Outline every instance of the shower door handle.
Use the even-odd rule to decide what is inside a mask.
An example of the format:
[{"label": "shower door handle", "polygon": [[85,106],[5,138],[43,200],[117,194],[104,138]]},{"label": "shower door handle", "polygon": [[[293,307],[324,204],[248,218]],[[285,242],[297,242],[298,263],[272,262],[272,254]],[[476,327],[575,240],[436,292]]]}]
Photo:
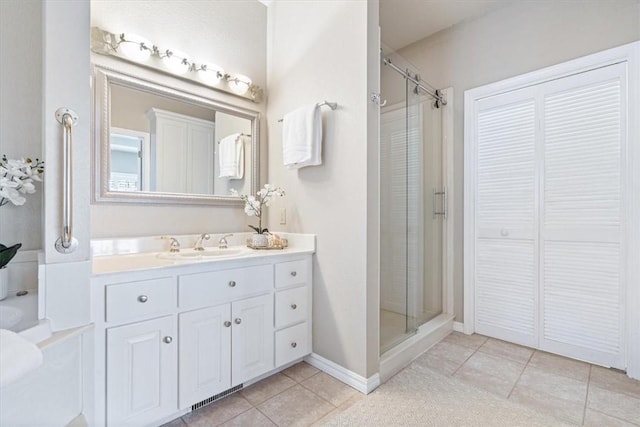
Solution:
[{"label": "shower door handle", "polygon": [[[438,191],[434,188],[432,190],[432,218],[434,219],[440,215],[446,217],[447,212],[446,203],[447,197],[445,189]],[[443,196],[443,202],[442,211],[438,210],[438,196]]]}]

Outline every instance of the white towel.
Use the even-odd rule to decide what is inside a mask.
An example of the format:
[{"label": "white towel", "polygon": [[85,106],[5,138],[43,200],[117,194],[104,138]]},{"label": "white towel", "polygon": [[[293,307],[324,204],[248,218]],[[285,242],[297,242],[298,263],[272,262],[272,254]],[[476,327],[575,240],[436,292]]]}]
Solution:
[{"label": "white towel", "polygon": [[283,119],[283,157],[284,165],[291,169],[322,164],[321,155],[322,127],[320,107],[315,104],[303,107],[286,114]]},{"label": "white towel", "polygon": [[238,133],[234,133],[223,138],[219,143],[219,148],[218,152],[219,156],[219,164],[220,168],[219,177],[221,178],[236,179],[242,179],[244,172],[244,143],[242,134]]},{"label": "white towel", "polygon": [[0,329],[0,388],[14,382],[41,365],[43,360],[43,355],[41,350],[33,343],[22,337],[14,332],[4,329]]}]

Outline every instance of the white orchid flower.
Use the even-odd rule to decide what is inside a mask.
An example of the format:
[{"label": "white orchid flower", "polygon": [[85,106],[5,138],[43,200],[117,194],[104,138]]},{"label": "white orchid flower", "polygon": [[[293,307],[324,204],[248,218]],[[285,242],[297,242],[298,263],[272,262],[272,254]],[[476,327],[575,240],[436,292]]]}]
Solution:
[{"label": "white orchid flower", "polygon": [[26,198],[20,195],[20,193],[15,188],[5,187],[0,189],[0,196],[4,199],[8,199],[13,205],[20,206],[24,204],[26,200]]},{"label": "white orchid flower", "polygon": [[17,189],[22,193],[25,194],[32,194],[36,192],[35,187],[30,179],[29,181],[24,181],[21,187]]},{"label": "white orchid flower", "polygon": [[0,177],[0,187],[16,188],[18,187],[20,183],[13,180],[4,176]]},{"label": "white orchid flower", "polygon": [[30,158],[12,159],[7,159],[4,155],[0,160],[0,207],[10,202],[15,205],[19,206],[24,204],[26,200],[22,194],[32,194],[36,192],[34,181],[41,181],[40,175],[44,172],[44,163],[37,159],[33,162]]}]

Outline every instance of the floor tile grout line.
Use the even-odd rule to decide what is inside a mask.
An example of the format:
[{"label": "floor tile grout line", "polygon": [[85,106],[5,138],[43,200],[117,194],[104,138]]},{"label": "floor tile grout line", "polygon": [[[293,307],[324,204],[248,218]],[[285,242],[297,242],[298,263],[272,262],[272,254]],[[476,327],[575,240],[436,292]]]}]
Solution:
[{"label": "floor tile grout line", "polygon": [[479,346],[463,361],[461,365],[452,372],[450,376],[452,376],[452,377],[467,363],[470,358],[478,352],[479,348],[487,342],[488,338],[486,338],[484,342]]},{"label": "floor tile grout line", "polygon": [[[507,396],[507,400],[509,400],[513,392],[517,386],[524,372],[529,365],[533,357],[533,356],[537,350],[534,349],[529,357],[527,361],[524,365],[519,375]],[[507,360],[509,359],[504,358]]]},{"label": "floor tile grout line", "polygon": [[262,411],[256,406],[255,409],[268,419],[268,420],[274,424],[274,425],[279,426],[279,424],[274,421],[276,420],[271,419],[267,414]]},{"label": "floor tile grout line", "polygon": [[640,426],[640,424],[635,423],[611,414],[602,411],[597,409],[589,408],[589,410],[606,416],[631,425],[634,426]]}]

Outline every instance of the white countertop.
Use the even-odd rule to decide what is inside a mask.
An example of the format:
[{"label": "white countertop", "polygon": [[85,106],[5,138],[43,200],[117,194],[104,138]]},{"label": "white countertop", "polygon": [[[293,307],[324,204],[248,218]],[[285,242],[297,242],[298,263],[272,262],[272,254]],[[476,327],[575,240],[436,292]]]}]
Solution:
[{"label": "white countertop", "polygon": [[179,240],[181,247],[181,252],[173,254],[168,251],[168,241],[162,239],[158,236],[108,239],[97,239],[91,241],[92,255],[92,275],[98,275],[139,270],[154,269],[172,267],[182,267],[187,265],[216,263],[224,261],[249,259],[268,258],[276,256],[315,253],[315,235],[307,234],[277,233],[280,237],[288,240],[290,246],[285,249],[257,250],[246,247],[245,242],[253,233],[236,233],[232,236],[227,238],[229,245],[226,249],[218,249],[218,241],[224,234],[212,234],[210,239],[204,242],[205,251],[199,252],[193,251],[193,245],[198,236],[193,235],[181,236],[172,236]]}]

